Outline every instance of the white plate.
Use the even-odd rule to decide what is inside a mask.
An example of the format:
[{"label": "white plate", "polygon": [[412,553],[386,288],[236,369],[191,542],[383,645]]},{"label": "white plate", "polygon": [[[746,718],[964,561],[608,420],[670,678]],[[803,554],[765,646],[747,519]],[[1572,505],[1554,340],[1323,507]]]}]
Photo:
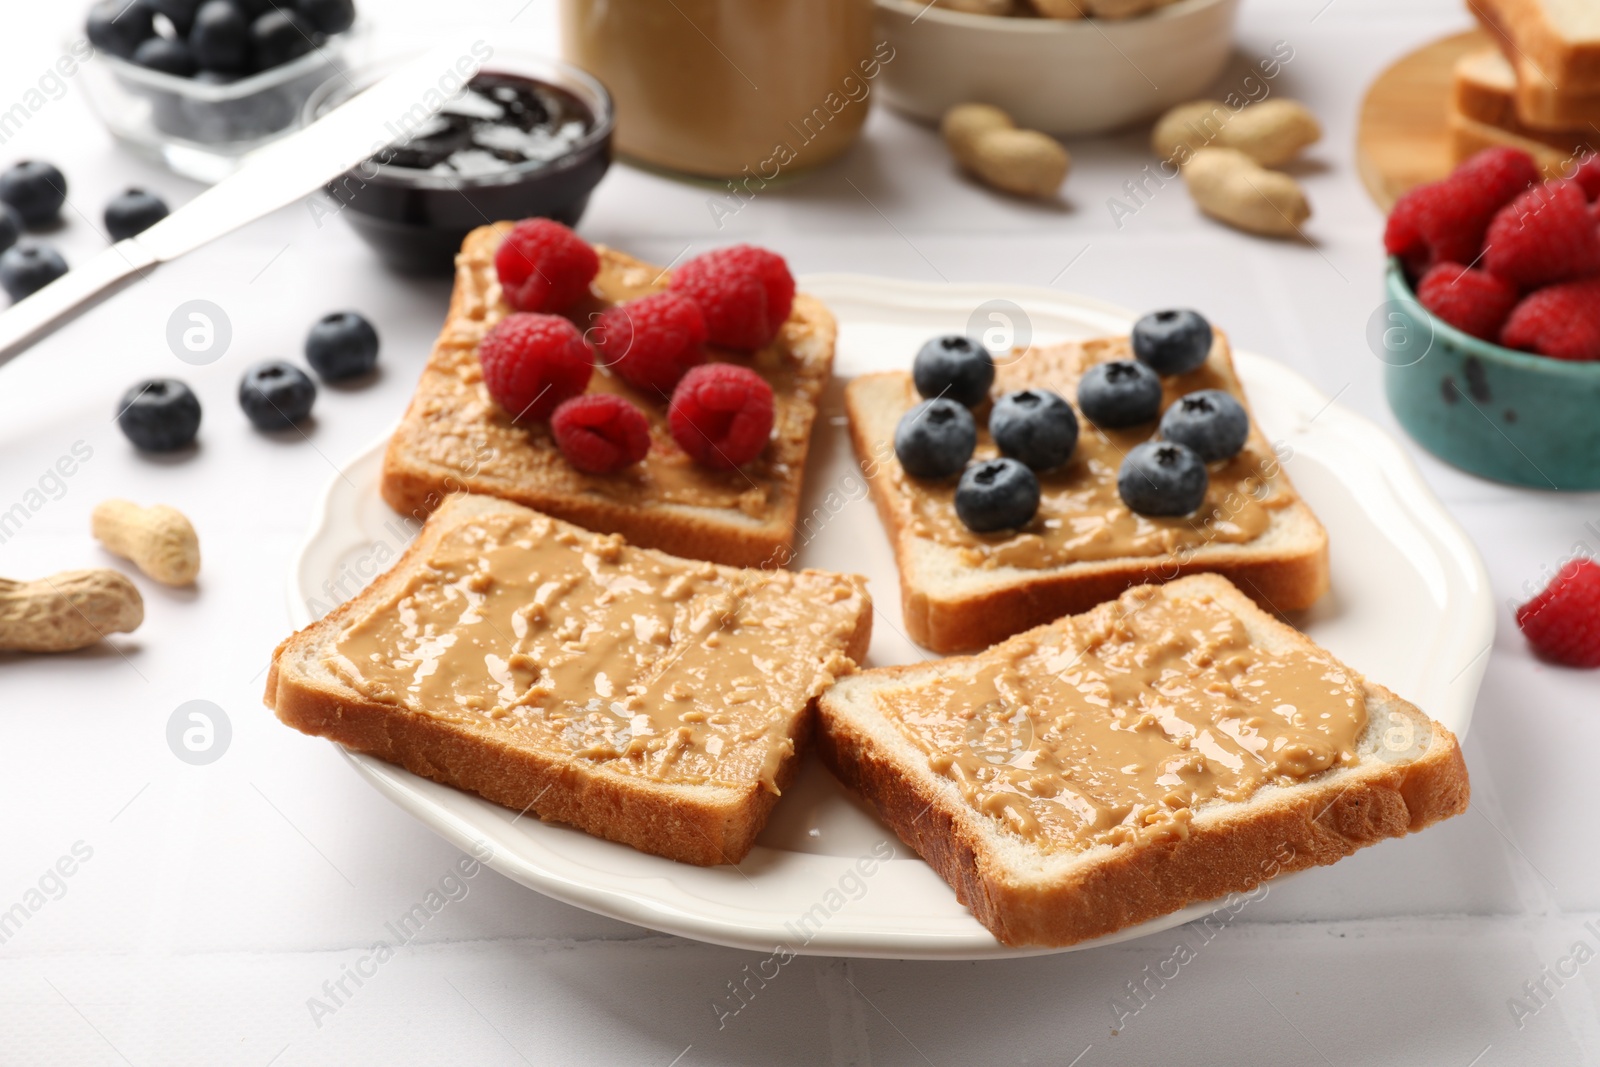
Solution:
[{"label": "white plate", "polygon": [[[750,950],[862,957],[968,959],[1031,954],[1002,946],[974,920],[942,880],[812,760],[781,802],[755,848],[739,867],[699,868],[644,854],[561,826],[547,825],[372,758],[347,754],[357,771],[380,791],[452,842],[492,853],[488,865],[523,884],[574,905],[653,929]],[[1266,435],[1293,448],[1285,468],[1330,531],[1333,590],[1295,623],[1345,661],[1416,703],[1461,737],[1466,734],[1493,631],[1493,606],[1484,567],[1467,538],[1441,507],[1397,444],[1370,422],[1332,403],[1302,377],[1263,357],[1238,352],[1237,366]],[[1111,306],[1050,291],[915,284],[829,274],[803,279],[804,289],[824,300],[841,321],[837,367],[840,377],[904,366],[929,335],[955,330],[1000,331],[989,340],[1010,341],[1030,329],[1035,343],[1127,331],[1132,316]],[[893,555],[855,467],[835,391],[823,407],[807,472],[798,564],[865,573],[878,609],[868,665],[899,664],[928,657],[903,636]],[[409,532],[378,496],[381,441],[350,463],[332,485],[291,579],[291,609],[300,625],[358,591],[409,538]],[[1176,926],[1211,910],[1201,904],[1075,948],[1131,938]],[[895,854],[863,876],[856,863],[890,846]]]}]

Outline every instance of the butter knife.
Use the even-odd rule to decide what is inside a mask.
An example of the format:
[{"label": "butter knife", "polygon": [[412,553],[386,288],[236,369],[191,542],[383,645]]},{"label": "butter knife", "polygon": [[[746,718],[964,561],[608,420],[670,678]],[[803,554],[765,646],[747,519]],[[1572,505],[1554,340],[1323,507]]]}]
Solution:
[{"label": "butter knife", "polygon": [[302,130],[250,153],[237,171],[143,233],[116,244],[0,314],[0,365],[26,349],[70,318],[158,267],[314,192],[393,141],[395,127],[412,127],[433,114],[463,81],[458,65],[464,60],[477,65],[466,38],[449,41],[398,67],[395,71]]}]

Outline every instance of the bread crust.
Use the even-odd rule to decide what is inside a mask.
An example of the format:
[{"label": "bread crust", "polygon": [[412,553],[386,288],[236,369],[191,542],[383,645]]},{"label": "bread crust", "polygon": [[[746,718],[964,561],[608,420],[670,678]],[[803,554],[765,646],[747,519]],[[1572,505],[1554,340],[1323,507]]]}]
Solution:
[{"label": "bread crust", "polygon": [[[755,783],[742,787],[663,783],[583,764],[569,757],[514,744],[491,726],[443,720],[372,700],[346,687],[334,688],[294,671],[294,658],[369,610],[420,565],[445,532],[454,527],[451,512],[478,497],[450,497],[388,572],[328,615],[286,639],[274,651],[263,700],[286,725],[401,766],[415,774],[478,794],[506,807],[675,860],[703,866],[738,862],[748,853],[779,797]],[[774,779],[780,791],[791,784],[814,733],[815,699],[792,718],[789,734],[795,749],[780,765]],[[844,653],[854,665],[863,661],[870,641],[872,608],[865,595]]]},{"label": "bread crust", "polygon": [[[1430,722],[1430,743],[1417,759],[1398,764],[1375,759],[1338,778],[1321,777],[1224,810],[1220,815],[1197,814],[1187,837],[1178,840],[1098,848],[1092,861],[1072,865],[1065,877],[1034,881],[1010,871],[994,845],[1007,832],[966,805],[949,784],[887,749],[848,706],[838,683],[821,697],[817,748],[828,769],[875,808],[886,823],[945,879],[977,919],[1007,945],[1065,946],[1113,932],[1196,903],[1251,890],[1272,875],[1331,863],[1384,838],[1399,837],[1466,810],[1471,788],[1458,744],[1450,732],[1383,687],[1365,682],[1370,713],[1393,712]],[[851,687],[906,679],[940,666],[919,664],[866,671],[846,681]],[[1277,627],[1305,646],[1315,645],[1235,594],[1235,612],[1254,611],[1256,624]],[[1004,654],[1005,645],[978,658]],[[1206,576],[1189,582],[1216,582]]]},{"label": "bread crust", "polygon": [[1545,0],[1469,0],[1468,7],[1514,66],[1525,62],[1532,69],[1521,74],[1547,80],[1556,90],[1569,93],[1600,92],[1600,32],[1585,41],[1569,41],[1547,13]]},{"label": "bread crust", "polygon": [[[910,526],[888,478],[881,477],[880,465],[895,462],[870,427],[881,413],[878,394],[884,384],[905,380],[903,371],[857,377],[845,390],[852,444],[862,470],[867,473],[873,499],[894,549],[906,632],[913,641],[936,652],[951,653],[981,649],[1021,631],[1090,608],[1137,585],[1161,583],[1199,572],[1222,574],[1259,603],[1279,613],[1305,610],[1327,591],[1329,582],[1328,535],[1302,500],[1290,506],[1310,530],[1310,537],[1292,551],[1266,549],[1250,544],[1208,544],[1181,560],[1170,556],[1145,556],[1076,563],[1004,577],[972,593],[936,590],[916,564],[920,546],[927,544]],[[1289,486],[1288,474],[1280,469],[1275,477]],[[1232,392],[1249,408],[1240,388]],[[1235,382],[1230,357],[1226,376]],[[1252,417],[1252,435],[1260,436]]]},{"label": "bread crust", "polygon": [[[487,328],[504,312],[493,277],[492,258],[509,223],[475,229],[467,238],[457,259],[456,280],[447,317],[408,409],[385,451],[380,493],[393,509],[421,521],[453,491],[498,496],[598,532],[621,534],[632,544],[733,566],[783,566],[790,561],[806,454],[820,396],[830,380],[837,330],[832,314],[817,299],[797,293],[785,334],[795,339],[793,356],[804,371],[790,400],[798,416],[795,432],[775,446],[786,449],[786,471],[772,478],[766,507],[756,518],[734,508],[697,506],[642,499],[629,500],[545,484],[534,478],[499,477],[474,462],[456,468],[433,461],[420,447],[434,432],[428,413],[452,381],[448,372],[463,350],[472,350]],[[661,278],[671,276],[623,253],[601,247],[603,270],[640,270]]]}]

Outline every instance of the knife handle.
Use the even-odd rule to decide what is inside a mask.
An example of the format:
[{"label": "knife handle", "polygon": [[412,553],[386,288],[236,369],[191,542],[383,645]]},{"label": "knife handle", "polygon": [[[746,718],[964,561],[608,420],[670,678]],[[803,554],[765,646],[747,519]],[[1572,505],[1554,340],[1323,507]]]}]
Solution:
[{"label": "knife handle", "polygon": [[85,310],[137,277],[141,277],[157,264],[157,258],[133,237],[115,245],[0,314],[0,366],[8,361],[39,337],[76,312]]}]

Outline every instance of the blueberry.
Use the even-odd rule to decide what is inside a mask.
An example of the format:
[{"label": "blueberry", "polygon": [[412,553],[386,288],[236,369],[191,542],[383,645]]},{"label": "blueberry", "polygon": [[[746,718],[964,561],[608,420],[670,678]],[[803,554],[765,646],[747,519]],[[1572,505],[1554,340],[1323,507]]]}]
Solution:
[{"label": "blueberry", "polygon": [[1077,417],[1070,405],[1056,393],[1038,389],[1025,389],[1005,394],[995,404],[989,416],[989,431],[1002,454],[1019,460],[1035,471],[1047,470],[1060,466],[1072,456],[1079,434]]},{"label": "blueberry", "polygon": [[117,423],[128,438],[138,449],[155,452],[166,452],[182,448],[194,440],[201,421],[201,406],[187,384],[175,379],[159,378],[138,382],[126,392],[119,403]]},{"label": "blueberry", "polygon": [[142,0],[104,0],[92,7],[88,16],[86,30],[89,41],[96,49],[123,59],[130,59],[139,44],[155,34],[151,8]]},{"label": "blueberry", "polygon": [[0,174],[0,200],[14,208],[28,228],[37,228],[57,220],[67,195],[67,182],[60,170],[51,164],[37,161],[22,161]]},{"label": "blueberry", "polygon": [[19,301],[31,295],[67,273],[69,267],[59,252],[45,245],[27,243],[13,246],[0,255],[0,284],[14,301]]},{"label": "blueberry", "polygon": [[109,202],[105,210],[104,219],[107,230],[113,241],[120,241],[136,236],[168,216],[169,210],[164,201],[155,195],[138,188],[130,188]]},{"label": "blueberry", "polygon": [[936,398],[920,402],[902,417],[895,431],[895,452],[902,466],[912,477],[930,479],[946,478],[959,472],[971,456],[976,445],[977,431],[975,420],[966,408],[950,398]]},{"label": "blueberry", "polygon": [[297,12],[279,8],[260,16],[251,25],[251,33],[254,67],[259,70],[267,70],[287,63],[311,51],[314,46],[314,28]]},{"label": "blueberry", "polygon": [[302,420],[310,414],[316,395],[316,386],[304,372],[291,364],[280,361],[267,361],[249,368],[241,379],[239,390],[239,401],[242,409],[255,427],[262,430],[274,430],[286,428]]},{"label": "blueberry", "polygon": [[155,12],[164,16],[170,21],[176,34],[185,38],[191,30],[197,10],[203,0],[144,0]]},{"label": "blueberry", "polygon": [[1132,329],[1132,344],[1136,357],[1162,376],[1183,374],[1195,370],[1204,363],[1210,352],[1213,334],[1210,324],[1193,310],[1179,309],[1154,312],[1138,320]]},{"label": "blueberry", "polygon": [[231,0],[206,0],[195,14],[194,25],[187,38],[197,65],[204,70],[241,73],[249,68],[252,53],[249,17]]},{"label": "blueberry", "polygon": [[1142,515],[1155,516],[1179,516],[1191,514],[1204,500],[1209,480],[1204,463],[1196,453],[1185,445],[1167,441],[1146,441],[1129,450],[1118,471],[1117,482],[1120,497],[1131,510]]},{"label": "blueberry", "polygon": [[1249,434],[1249,418],[1241,404],[1230,394],[1222,390],[1211,389],[1192,392],[1180,398],[1168,407],[1161,420],[1159,430],[1163,439],[1187,446],[1207,463],[1231,458],[1241,450]]},{"label": "blueberry", "polygon": [[305,355],[308,362],[320,377],[329,382],[358,377],[371,371],[375,365],[379,350],[379,338],[371,324],[360,314],[346,311],[329,314],[312,326],[305,343]]},{"label": "blueberry", "polygon": [[317,31],[326,34],[337,34],[349,29],[356,19],[356,11],[353,0],[296,0],[295,7]]},{"label": "blueberry", "polygon": [[981,533],[1020,528],[1033,519],[1040,503],[1040,487],[1035,473],[1016,459],[1001,457],[974,465],[962,475],[955,494],[954,502],[958,517],[971,530]]},{"label": "blueberry", "polygon": [[1162,389],[1158,375],[1149,366],[1134,360],[1119,360],[1094,365],[1080,379],[1077,395],[1078,405],[1086,418],[1102,428],[1121,428],[1151,421],[1159,415],[1162,398]]},{"label": "blueberry", "polygon": [[25,228],[25,224],[20,214],[8,204],[0,200],[0,253],[16,244]]},{"label": "blueberry", "polygon": [[194,74],[197,68],[193,52],[185,41],[160,37],[152,37],[140,44],[132,57],[134,63],[152,70],[179,77],[188,77]]},{"label": "blueberry", "polygon": [[984,346],[969,337],[952,334],[934,338],[925,343],[915,357],[912,374],[917,391],[926,398],[946,397],[969,408],[978,406],[986,399],[993,383],[995,371],[992,357]]}]

